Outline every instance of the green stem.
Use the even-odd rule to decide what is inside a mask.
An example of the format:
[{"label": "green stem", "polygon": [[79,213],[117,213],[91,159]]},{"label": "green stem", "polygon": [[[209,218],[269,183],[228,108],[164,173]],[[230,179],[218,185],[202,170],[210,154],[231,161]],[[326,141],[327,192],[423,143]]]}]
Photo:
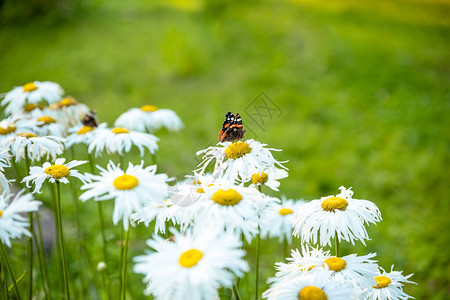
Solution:
[{"label": "green stem", "polygon": [[125,240],[123,246],[124,250],[123,251],[122,268],[121,277],[121,298],[122,300],[126,300],[126,279],[127,271],[126,273],[127,267],[127,259],[128,247],[129,237],[131,229],[131,227],[129,227],[125,234]]},{"label": "green stem", "polygon": [[[44,288],[45,299],[49,299],[49,295],[48,288],[49,290],[48,283],[48,276],[46,271],[44,258],[43,251],[41,247],[41,244],[43,248],[43,245],[40,232],[40,225],[39,214],[40,213],[36,212],[36,221],[38,225],[39,231],[40,240],[38,240],[34,235],[34,239],[36,250],[37,250],[39,266],[41,272],[43,288]],[[38,242],[41,241],[41,243]]]},{"label": "green stem", "polygon": [[[57,203],[55,189],[54,184],[48,182],[48,186],[50,190],[52,202],[52,208],[55,216],[55,220],[57,221],[54,222],[55,228],[55,237],[57,249],[56,254],[57,256],[57,260],[59,263],[62,259],[61,254],[59,232],[59,226],[57,208]],[[64,277],[62,270],[62,268],[58,268],[59,274],[59,276],[52,277],[57,280],[58,288],[61,288],[60,283],[60,279]]]},{"label": "green stem", "polygon": [[76,221],[77,251],[77,256],[79,272],[81,279],[80,277],[81,287],[81,295],[85,294],[84,293],[85,287],[84,276],[81,275],[84,269],[83,266],[83,262],[81,253],[82,249],[82,244],[85,239],[84,240],[83,234],[81,228],[81,224],[79,216],[79,212],[78,197],[75,182],[72,182],[71,184],[73,203],[74,201],[74,213]]},{"label": "green stem", "polygon": [[335,235],[335,247],[336,257],[339,257],[339,242],[338,237],[336,232]]},{"label": "green stem", "polygon": [[255,300],[258,300],[259,298],[259,272],[260,254],[260,228],[258,225],[257,243],[257,247],[256,266],[256,270],[255,289]]},{"label": "green stem", "polygon": [[[33,291],[33,258],[34,254],[33,243],[33,238],[35,238],[35,235],[33,225],[33,212],[29,212],[28,214],[29,222],[29,230],[32,234],[28,239],[27,237],[28,253],[28,268],[29,272],[28,291],[28,299],[32,299]],[[28,146],[26,146],[24,150],[25,156],[26,169],[26,173],[27,175],[30,171],[30,160],[28,156]]]},{"label": "green stem", "polygon": [[[14,159],[10,162],[12,162],[13,167],[17,181],[18,185],[21,186],[21,184],[20,184],[22,179],[19,169],[17,165],[17,164]],[[26,183],[25,184],[26,186]]]},{"label": "green stem", "polygon": [[289,255],[289,245],[287,240],[285,236],[283,243],[284,253],[284,258],[287,258]]},{"label": "green stem", "polygon": [[6,266],[9,273],[13,282],[13,285],[16,292],[17,297],[19,300],[21,299],[19,291],[13,269],[12,268],[9,261],[4,244],[2,243],[4,242],[0,242],[0,256],[2,257],[3,261]]},{"label": "green stem", "polygon": [[88,154],[88,158],[91,170],[91,173],[94,174],[95,174],[95,165],[94,160],[91,153],[87,152]]},{"label": "green stem", "polygon": [[154,153],[151,153],[152,160],[152,164],[154,165],[158,164],[157,163],[156,153],[152,154]]},{"label": "green stem", "polygon": [[6,272],[4,269],[5,267],[0,259],[0,288],[2,299],[3,300],[8,300],[8,289],[5,272]]},{"label": "green stem", "polygon": [[33,292],[33,241],[34,232],[33,225],[33,212],[29,212],[28,214],[30,227],[29,230],[32,233],[31,237],[27,238],[28,252],[29,257],[28,258],[29,282],[28,280],[28,299],[32,300]]},{"label": "green stem", "polygon": [[119,153],[120,165],[120,166],[122,170],[126,169],[125,164],[124,156],[120,154]]},{"label": "green stem", "polygon": [[[101,233],[101,235],[103,244],[102,247],[103,260],[106,264],[108,266],[107,246],[107,242],[105,230],[106,226],[105,225],[103,209],[103,204],[101,201],[97,201],[98,210]],[[102,272],[102,277],[104,285],[104,287],[106,290],[108,297],[108,299],[112,299],[111,295],[110,294],[110,284],[109,277],[105,275],[106,270],[105,270],[103,271]],[[89,151],[87,151],[88,155],[89,164],[90,164],[91,173],[94,174],[96,173],[94,159]]]},{"label": "green stem", "polygon": [[63,272],[64,288],[67,300],[70,300],[70,295],[68,279],[67,265],[66,258],[64,242],[63,230],[62,225],[61,201],[60,183],[58,182],[60,181],[56,181],[57,197],[56,205],[57,213],[57,219],[59,235],[59,239],[61,255],[61,261]]},{"label": "green stem", "polygon": [[[103,210],[103,205],[102,201],[97,201],[99,218],[100,222],[102,240],[103,244],[102,250],[103,258],[104,263],[105,262],[106,266],[108,266],[107,245],[107,241],[105,231],[105,226]],[[108,299],[111,299],[110,290],[110,283],[109,279],[105,274],[106,270],[105,269],[102,273],[103,281],[105,290],[106,290],[108,297]]]},{"label": "green stem", "polygon": [[236,300],[240,300],[240,297],[238,289],[237,282],[235,282],[232,288],[234,295]]},{"label": "green stem", "polygon": [[103,205],[102,201],[97,201],[99,218],[100,222],[101,233],[103,244],[103,259],[106,264],[107,260],[107,247],[106,249],[107,241],[105,231],[105,226],[103,210]]}]

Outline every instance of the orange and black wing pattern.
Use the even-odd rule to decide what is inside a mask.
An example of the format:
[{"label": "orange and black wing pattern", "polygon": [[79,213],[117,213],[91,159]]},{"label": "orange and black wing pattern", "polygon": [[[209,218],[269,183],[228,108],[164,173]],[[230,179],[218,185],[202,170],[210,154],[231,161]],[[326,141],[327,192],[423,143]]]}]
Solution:
[{"label": "orange and black wing pattern", "polygon": [[225,119],[223,123],[222,128],[219,133],[218,137],[220,142],[232,142],[243,138],[246,131],[244,130],[243,129],[242,119],[238,112],[235,116],[230,112],[229,112],[225,115]]}]

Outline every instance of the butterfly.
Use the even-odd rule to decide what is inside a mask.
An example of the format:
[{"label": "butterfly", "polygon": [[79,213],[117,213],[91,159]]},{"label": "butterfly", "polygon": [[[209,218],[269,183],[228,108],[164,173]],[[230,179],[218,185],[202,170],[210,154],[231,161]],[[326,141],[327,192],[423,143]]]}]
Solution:
[{"label": "butterfly", "polygon": [[93,127],[98,127],[98,123],[96,117],[96,112],[91,110],[91,111],[84,116],[82,122],[83,125]]},{"label": "butterfly", "polygon": [[223,123],[222,128],[219,133],[218,137],[220,142],[225,142],[227,141],[232,142],[243,138],[246,131],[247,130],[243,130],[242,118],[240,116],[238,112],[235,116],[230,112],[228,112],[225,116],[225,120]]}]

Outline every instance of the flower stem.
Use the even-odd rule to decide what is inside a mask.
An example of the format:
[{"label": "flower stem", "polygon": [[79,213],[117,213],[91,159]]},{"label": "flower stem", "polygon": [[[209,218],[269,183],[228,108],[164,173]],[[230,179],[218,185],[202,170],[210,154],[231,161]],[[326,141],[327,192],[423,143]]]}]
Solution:
[{"label": "flower stem", "polygon": [[[255,300],[258,300],[259,298],[259,271],[260,253],[260,226],[258,223],[257,245],[257,249],[256,264],[256,270],[255,289]],[[258,190],[261,194],[261,185],[258,185]]]},{"label": "flower stem", "polygon": [[237,284],[236,280],[235,283],[233,285],[232,289],[236,300],[240,300],[240,297],[237,285]]},{"label": "flower stem", "polygon": [[8,288],[6,280],[5,269],[4,271],[5,266],[3,264],[1,260],[0,261],[0,286],[1,296],[2,300],[8,300]]},{"label": "flower stem", "polygon": [[59,239],[61,255],[61,261],[63,272],[64,288],[66,296],[67,299],[70,300],[70,295],[68,279],[67,265],[66,258],[64,242],[63,230],[62,225],[61,201],[60,183],[58,182],[60,181],[56,181],[56,187],[57,193],[56,191],[57,196],[56,207],[57,213],[56,211],[58,227],[59,235]]},{"label": "flower stem", "polygon": [[[33,238],[35,238],[35,235],[33,225],[33,212],[29,212],[28,214],[29,222],[29,231],[31,232],[31,236],[27,238],[28,254],[28,268],[29,272],[28,291],[28,299],[32,299],[33,291],[33,254],[34,250],[33,247]],[[31,171],[30,170],[30,161],[28,155],[28,146],[26,146],[24,150],[25,152],[26,174]]]},{"label": "flower stem", "polygon": [[[101,233],[103,245],[102,249],[103,259],[103,260],[106,264],[108,266],[107,245],[107,241],[105,231],[105,226],[103,210],[103,205],[102,201],[97,201],[98,211],[99,216]],[[110,293],[110,282],[108,276],[104,276],[106,275],[104,273],[108,270],[105,270],[102,272],[104,287],[106,290],[108,297],[108,299],[112,299]]]},{"label": "flower stem", "polygon": [[[106,226],[105,225],[103,209],[103,205],[102,201],[97,201],[99,219],[101,232],[102,241],[103,245],[102,244],[103,263],[104,261],[108,267],[107,245],[107,241],[105,231]],[[107,270],[102,271],[102,277],[104,285],[104,287],[107,293],[108,297],[108,299],[112,299],[111,295],[110,294],[110,284],[109,277],[104,274]],[[96,173],[95,166],[94,158],[93,158],[92,154],[87,151],[88,155],[89,164],[90,164],[91,173],[94,174]]]},{"label": "flower stem", "polygon": [[17,181],[19,184],[19,186],[22,179],[19,169],[17,165],[17,164],[14,159],[11,160],[15,174]]},{"label": "flower stem", "polygon": [[30,227],[29,230],[32,234],[31,236],[27,238],[28,254],[28,268],[29,272],[28,291],[28,299],[32,299],[33,293],[33,249],[33,238],[34,234],[33,223],[33,212],[29,212],[28,215]]},{"label": "flower stem", "polygon": [[338,237],[336,232],[335,235],[335,247],[336,257],[339,257],[339,242]]},{"label": "flower stem", "polygon": [[259,272],[260,254],[260,228],[258,225],[257,243],[256,269],[255,289],[255,300],[258,300],[259,298]]},{"label": "flower stem", "polygon": [[157,163],[156,153],[151,153],[152,160],[152,164],[154,165],[158,164]]},{"label": "flower stem", "polygon": [[16,292],[17,299],[21,299],[14,272],[10,264],[6,251],[5,247],[3,243],[4,242],[0,242],[0,255],[10,275],[13,282],[13,285]]},{"label": "flower stem", "polygon": [[284,254],[284,258],[287,258],[289,254],[289,245],[286,237],[285,237],[283,242]]},{"label": "flower stem", "polygon": [[48,276],[47,271],[45,265],[45,261],[43,253],[43,245],[41,232],[40,225],[39,214],[37,211],[35,215],[36,217],[36,222],[38,226],[39,234],[39,241],[34,235],[35,246],[37,250],[37,254],[42,278],[43,289],[44,288],[45,299],[49,299],[49,293]]},{"label": "flower stem", "polygon": [[[84,268],[83,269],[82,250],[82,244],[84,240],[84,239],[79,216],[79,210],[78,199],[77,190],[75,184],[75,182],[71,182],[72,196],[74,204],[74,214],[76,221],[76,230],[77,242],[76,240],[77,248],[77,258],[78,262],[79,274],[81,274]],[[81,288],[81,295],[85,294],[84,293],[85,287],[84,276],[80,276]]]},{"label": "flower stem", "polygon": [[126,279],[127,271],[126,273],[127,265],[127,259],[128,247],[129,237],[131,229],[131,227],[129,227],[127,231],[125,233],[125,239],[123,245],[123,254],[122,263],[121,282],[121,299],[124,300],[126,299]]}]

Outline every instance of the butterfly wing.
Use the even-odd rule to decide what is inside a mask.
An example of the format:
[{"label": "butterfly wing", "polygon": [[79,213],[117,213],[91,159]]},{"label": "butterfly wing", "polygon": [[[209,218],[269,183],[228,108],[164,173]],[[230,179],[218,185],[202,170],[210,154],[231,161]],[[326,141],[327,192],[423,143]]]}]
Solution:
[{"label": "butterfly wing", "polygon": [[242,119],[238,112],[235,116],[230,112],[228,112],[225,117],[225,120],[219,133],[219,140],[220,142],[229,141],[234,142],[232,141],[238,140],[243,138],[245,131],[243,128]]},{"label": "butterfly wing", "polygon": [[91,110],[91,111],[84,116],[82,122],[83,125],[93,127],[98,127],[98,123],[96,117],[96,112]]}]

